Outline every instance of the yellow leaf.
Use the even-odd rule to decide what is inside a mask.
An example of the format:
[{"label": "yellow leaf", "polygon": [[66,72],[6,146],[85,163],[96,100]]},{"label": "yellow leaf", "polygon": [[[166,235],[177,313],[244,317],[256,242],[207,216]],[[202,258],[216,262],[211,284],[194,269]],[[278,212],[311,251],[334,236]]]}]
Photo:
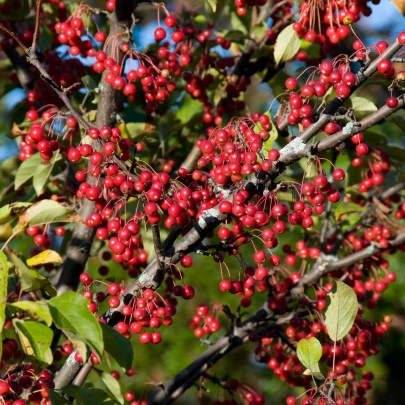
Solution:
[{"label": "yellow leaf", "polygon": [[10,224],[8,223],[4,224],[1,224],[0,227],[0,242],[4,242],[8,240],[12,234],[12,228]]},{"label": "yellow leaf", "polygon": [[55,251],[51,250],[48,249],[31,258],[27,260],[27,265],[30,266],[36,266],[45,264],[50,263],[61,263],[64,261],[63,260],[59,254]]},{"label": "yellow leaf", "polygon": [[405,1],[403,0],[392,0],[393,5],[394,4],[401,14],[405,16]]},{"label": "yellow leaf", "polygon": [[22,332],[17,326],[18,319],[13,319],[13,323],[17,334],[18,336],[23,350],[27,355],[32,356],[34,355],[34,351],[32,346],[28,338]]},{"label": "yellow leaf", "polygon": [[14,123],[13,124],[11,131],[11,136],[14,138],[28,134],[30,132],[30,128],[26,127],[24,128],[19,127],[18,124]]}]

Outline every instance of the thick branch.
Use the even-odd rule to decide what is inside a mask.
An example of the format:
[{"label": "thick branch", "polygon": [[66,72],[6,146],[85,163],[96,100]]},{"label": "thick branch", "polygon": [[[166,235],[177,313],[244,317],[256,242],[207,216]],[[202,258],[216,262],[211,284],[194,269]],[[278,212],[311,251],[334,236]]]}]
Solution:
[{"label": "thick branch", "polygon": [[[66,291],[76,289],[79,282],[79,277],[86,265],[90,251],[94,236],[94,228],[88,228],[84,222],[76,225],[74,230],[65,255],[63,264],[56,275],[54,282],[59,295]],[[117,105],[118,92],[104,81],[105,73],[101,81],[99,98],[99,102],[97,110],[96,127],[112,126],[115,122],[118,108]],[[136,2],[124,0],[117,0],[115,11],[111,16],[110,35],[115,35],[118,41],[111,41],[118,49],[122,41],[129,39],[129,29],[131,25],[131,18]],[[71,383],[76,377],[82,365],[78,363],[72,357],[72,361],[66,362],[55,378],[55,386],[59,389]],[[94,202],[85,199],[80,214],[84,221],[94,210]],[[91,368],[85,367],[80,375],[80,381],[84,381]],[[117,63],[121,63],[123,56],[121,51]],[[112,56],[112,45],[108,51]],[[90,181],[93,182],[95,178],[91,178]]]},{"label": "thick branch", "polygon": [[160,386],[160,389],[148,399],[148,405],[169,404],[178,398],[186,390],[204,373],[217,362],[228,353],[248,341],[248,336],[250,331],[258,329],[261,327],[268,329],[275,326],[275,323],[270,327],[263,326],[270,320],[273,315],[270,309],[266,305],[261,308],[252,316],[235,329],[219,339],[212,345],[191,364],[178,374]]},{"label": "thick branch", "polygon": [[[94,228],[87,227],[85,223],[80,223],[75,227],[65,255],[63,266],[59,269],[54,279],[59,295],[67,291],[76,289],[79,283],[79,276],[83,271],[87,262],[95,232]],[[115,37],[111,42],[112,44],[107,51],[111,57],[114,51],[119,48],[120,44],[125,41],[129,40],[129,29],[132,21],[131,17],[133,10],[133,6],[130,1],[118,0],[116,4],[116,11],[111,15],[110,37]],[[113,126],[116,120],[118,108],[118,99],[119,91],[115,90],[112,86],[106,83],[104,79],[107,73],[104,73],[100,85],[99,99],[95,126],[100,129],[105,126]],[[83,203],[80,213],[83,221],[95,211],[94,202],[86,199]],[[88,174],[87,182],[92,185],[98,179]],[[117,63],[121,64],[124,54],[120,51]]]},{"label": "thick branch", "polygon": [[369,128],[380,122],[405,106],[405,98],[401,97],[398,101],[398,106],[394,108],[390,108],[385,105],[359,122],[358,125],[354,125],[350,122],[340,131],[330,136],[319,142],[312,144],[308,144],[299,151],[286,154],[281,156],[276,166],[272,171],[272,175],[279,175],[279,165],[289,165],[302,158],[317,154],[323,151],[328,150],[341,144],[352,136]]}]

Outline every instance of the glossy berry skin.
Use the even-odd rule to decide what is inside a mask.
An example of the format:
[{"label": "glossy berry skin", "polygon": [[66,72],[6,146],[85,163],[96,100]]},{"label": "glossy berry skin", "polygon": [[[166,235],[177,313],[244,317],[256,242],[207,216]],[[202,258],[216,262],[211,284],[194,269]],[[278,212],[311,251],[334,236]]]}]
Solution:
[{"label": "glossy berry skin", "polygon": [[0,381],[0,396],[2,396],[10,392],[10,389],[8,384],[4,381]]},{"label": "glossy berry skin", "polygon": [[389,97],[386,101],[386,105],[390,108],[395,108],[397,107],[399,103],[397,98],[395,97]]},{"label": "glossy berry skin", "polygon": [[166,37],[166,31],[162,28],[157,28],[154,33],[155,40],[159,42],[160,41],[164,40]]}]

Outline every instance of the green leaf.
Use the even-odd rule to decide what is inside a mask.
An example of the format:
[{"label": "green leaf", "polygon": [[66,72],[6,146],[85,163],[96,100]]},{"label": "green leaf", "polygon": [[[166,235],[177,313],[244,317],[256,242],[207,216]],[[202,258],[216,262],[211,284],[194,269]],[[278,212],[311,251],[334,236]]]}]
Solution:
[{"label": "green leaf", "polygon": [[343,215],[345,216],[349,216],[349,214],[355,213],[359,213],[364,212],[367,208],[354,203],[348,202],[343,202],[339,203],[334,212],[334,216],[337,221],[339,221]]},{"label": "green leaf", "polygon": [[319,44],[315,43],[310,43],[308,42],[304,39],[301,40],[300,48],[305,51],[310,58],[319,58],[320,56],[320,51],[321,47]]},{"label": "green leaf", "polygon": [[142,122],[131,122],[121,126],[124,137],[128,137],[132,141],[141,140],[146,137],[150,138],[151,137],[157,138],[157,134],[155,126]]},{"label": "green leaf", "polygon": [[96,84],[94,80],[90,75],[85,75],[87,76],[82,77],[82,80],[83,84],[88,90],[93,91],[97,88]]},{"label": "green leaf", "polygon": [[50,29],[45,24],[41,24],[41,30],[39,39],[38,43],[39,47],[41,50],[41,52],[44,52],[50,48],[52,44],[53,36],[53,35]]},{"label": "green leaf", "polygon": [[[5,315],[5,310],[7,294],[8,269],[7,259],[4,253],[0,251],[0,335],[2,335],[3,328],[5,323],[6,316]],[[2,339],[0,339],[0,359],[2,355]]]},{"label": "green leaf", "polygon": [[191,121],[196,115],[201,114],[201,106],[199,102],[191,97],[190,95],[186,94],[182,99],[180,103],[178,108],[177,117],[183,125]]},{"label": "green leaf", "polygon": [[226,5],[226,0],[216,0],[217,4],[215,14],[214,12],[214,16],[212,16],[212,20],[214,23],[218,20],[222,13]]},{"label": "green leaf", "polygon": [[377,111],[377,106],[372,102],[366,98],[353,96],[355,97],[350,98],[351,106],[356,112],[373,112]]},{"label": "green leaf", "polygon": [[212,9],[215,14],[217,7],[217,0],[205,0],[208,2]]},{"label": "green leaf", "polygon": [[40,290],[45,291],[48,295],[52,296],[56,296],[56,291],[48,279],[42,276],[36,271],[28,268],[20,258],[13,252],[11,252],[10,257],[15,267],[16,272],[19,277],[21,285],[21,289],[27,292],[31,291]]},{"label": "green leaf", "polygon": [[320,372],[318,363],[322,356],[322,347],[319,341],[314,336],[309,339],[302,339],[298,342],[297,349],[297,355],[300,361],[305,367],[311,371],[311,373]]},{"label": "green leaf", "polygon": [[205,28],[207,24],[207,17],[201,14],[199,14],[195,16],[194,15],[193,19],[196,24],[201,28]]},{"label": "green leaf", "polygon": [[305,375],[311,375],[315,378],[319,380],[325,380],[325,378],[323,374],[322,373],[319,368],[319,364],[317,364],[313,370],[307,369],[302,373]]},{"label": "green leaf", "polygon": [[236,43],[241,44],[243,44],[246,38],[246,34],[238,30],[229,30],[224,36],[224,38]]},{"label": "green leaf", "polygon": [[274,49],[274,57],[277,64],[284,62],[294,57],[300,48],[300,44],[301,42],[293,28],[293,24],[291,24],[283,29],[278,36]]},{"label": "green leaf", "polygon": [[43,194],[45,190],[45,187],[48,183],[49,178],[51,174],[55,164],[57,161],[61,160],[61,158],[58,151],[53,157],[50,161],[42,161],[37,167],[34,173],[33,178],[33,184],[36,194],[39,195]]},{"label": "green leaf", "polygon": [[49,396],[49,400],[50,400],[52,405],[71,405],[71,402],[69,401],[64,397],[55,391],[49,390],[48,392]]},{"label": "green leaf", "polygon": [[13,308],[17,308],[26,312],[32,313],[35,318],[41,318],[49,327],[52,323],[52,319],[47,303],[43,301],[19,301],[7,304],[8,306]]},{"label": "green leaf", "polygon": [[114,398],[120,403],[123,404],[124,402],[124,397],[122,391],[121,386],[117,379],[116,379],[112,376],[110,372],[102,372],[100,377],[102,381],[103,381],[107,388],[111,393]]},{"label": "green leaf", "polygon": [[263,21],[259,23],[252,26],[251,31],[255,37],[255,38],[260,39],[261,39],[265,36],[268,29],[267,24]]},{"label": "green leaf", "polygon": [[17,226],[21,230],[30,225],[37,225],[58,222],[81,222],[81,217],[76,212],[76,211],[52,200],[41,200],[40,202],[33,204],[21,215]]},{"label": "green leaf", "polygon": [[35,357],[35,359],[41,363],[44,363],[48,365],[52,363],[53,359],[52,352],[50,348],[53,337],[53,331],[48,327],[39,322],[31,321],[22,321],[17,319],[13,319],[13,323],[22,346],[23,351],[29,356]]},{"label": "green leaf", "polygon": [[59,254],[55,251],[47,249],[47,250],[43,251],[37,255],[27,260],[27,264],[30,266],[36,266],[49,263],[61,263],[64,261],[63,260]]},{"label": "green leaf", "polygon": [[63,388],[63,392],[72,397],[76,400],[78,405],[98,405],[102,404],[115,405],[119,405],[119,403],[108,396],[108,394],[103,391],[99,389],[93,388],[83,388],[76,386],[71,385]]},{"label": "green leaf", "polygon": [[241,31],[243,34],[248,35],[249,31],[248,27],[244,21],[236,12],[233,11],[229,13],[230,15],[230,25],[233,29]]},{"label": "green leaf", "polygon": [[359,215],[349,215],[344,220],[340,221],[340,228],[342,232],[346,232],[347,230],[355,225],[361,220],[361,216]]},{"label": "green leaf", "polygon": [[327,297],[330,302],[325,314],[326,317],[325,322],[328,332],[329,337],[335,342],[345,337],[350,330],[354,323],[354,321],[358,311],[358,303],[356,295],[353,289],[341,281],[334,281],[334,285]]},{"label": "green leaf", "polygon": [[34,154],[33,156],[21,163],[21,164],[17,170],[15,178],[15,183],[14,185],[16,191],[29,180],[33,177],[37,168],[43,160],[39,154]]},{"label": "green leaf", "polygon": [[3,224],[8,222],[15,217],[22,213],[31,205],[33,205],[31,203],[21,202],[16,202],[18,203],[14,203],[6,205],[0,208],[0,224]]},{"label": "green leaf", "polygon": [[106,351],[112,358],[116,360],[119,365],[126,370],[130,369],[132,365],[133,359],[133,350],[131,342],[121,334],[106,324],[100,323],[103,335],[104,345]]},{"label": "green leaf", "polygon": [[99,323],[96,318],[92,315],[87,307],[88,300],[82,296],[73,292],[68,292],[51,299],[48,303],[52,317],[56,326],[64,332],[85,343],[91,346],[100,358],[104,352],[103,334]]}]

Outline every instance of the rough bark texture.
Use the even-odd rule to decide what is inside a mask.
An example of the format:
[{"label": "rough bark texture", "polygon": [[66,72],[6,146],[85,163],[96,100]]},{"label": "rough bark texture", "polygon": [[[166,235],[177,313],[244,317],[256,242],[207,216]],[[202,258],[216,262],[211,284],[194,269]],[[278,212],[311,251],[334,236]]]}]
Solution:
[{"label": "rough bark texture", "polygon": [[[75,290],[79,283],[79,276],[83,272],[86,265],[91,248],[96,229],[87,227],[84,223],[81,223],[75,226],[73,233],[64,258],[64,262],[55,277],[54,282],[57,289],[58,295],[70,290]],[[130,34],[129,30],[132,23],[132,14],[136,5],[136,1],[121,0],[117,0],[115,12],[111,15],[110,22],[110,35],[112,39],[109,46],[108,53],[120,55],[116,63],[121,64],[124,54],[118,49],[124,39],[128,40]],[[119,92],[109,85],[104,80],[105,72],[100,83],[99,102],[97,108],[96,122],[94,126],[100,129],[105,126],[113,126],[116,121],[118,100]],[[80,212],[83,221],[94,211],[94,202],[85,199]],[[94,182],[95,178],[89,175],[87,181],[90,185]],[[96,147],[100,145],[92,145]]]},{"label": "rough bark texture", "polygon": [[[89,255],[94,237],[95,232],[94,228],[89,228],[83,222],[75,226],[74,230],[65,255],[63,265],[59,270],[54,280],[59,295],[67,291],[76,289],[79,283],[79,277],[85,268]],[[108,51],[109,54],[116,52],[122,42],[129,39],[130,32],[129,31],[132,21],[132,15],[136,5],[136,1],[121,0],[117,0],[116,5],[116,9],[110,19],[110,35],[115,36],[116,40],[111,41]],[[99,102],[97,112],[95,127],[100,128],[114,125],[117,116],[118,92],[111,86],[105,83],[104,74],[100,84]],[[54,380],[56,389],[60,389],[74,381],[83,365],[74,361],[74,356],[70,356],[69,359],[58,373]],[[83,221],[94,211],[94,202],[86,199],[83,203],[80,213]],[[122,62],[124,55],[120,50],[119,55],[118,63]],[[87,181],[91,183],[95,180],[90,177]]]}]

